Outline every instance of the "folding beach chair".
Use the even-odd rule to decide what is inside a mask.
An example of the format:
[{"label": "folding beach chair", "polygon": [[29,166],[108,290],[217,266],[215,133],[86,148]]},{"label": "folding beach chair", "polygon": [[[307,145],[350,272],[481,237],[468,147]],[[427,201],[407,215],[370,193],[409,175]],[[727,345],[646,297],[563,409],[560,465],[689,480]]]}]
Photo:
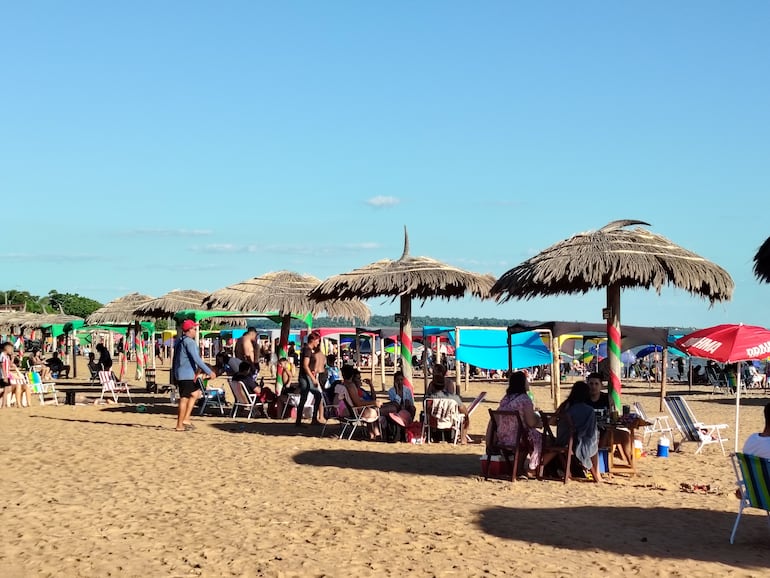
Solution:
[{"label": "folding beach chair", "polygon": [[735,536],[744,508],[751,507],[763,510],[768,514],[768,522],[770,526],[770,460],[751,455],[741,453],[731,454],[732,463],[741,495],[739,510],[730,538],[730,543],[733,544]]},{"label": "folding beach chair", "polygon": [[[359,427],[365,430],[371,421],[364,419],[363,415],[366,410],[370,408],[378,409],[371,406],[352,407],[347,400],[343,398],[343,401],[347,409],[348,416],[339,416],[338,419],[342,422],[342,427],[339,438],[342,439],[345,437],[345,433],[350,429],[350,433],[346,439],[351,440],[355,432]],[[379,410],[375,419],[379,421]]]},{"label": "folding beach chair", "polygon": [[[491,433],[491,443],[487,444],[486,453],[487,469],[485,473],[485,480],[488,479],[491,461],[491,456],[498,454],[503,456],[511,469],[512,475],[511,481],[515,483],[518,473],[518,468],[521,458],[521,447],[527,434],[518,411],[495,410],[489,409]],[[506,420],[514,420],[518,423],[517,438],[512,445],[500,440],[498,434],[498,427]],[[513,456],[513,461],[511,464],[511,456]]]},{"label": "folding beach chair", "polygon": [[635,402],[635,407],[637,415],[644,421],[651,423],[649,426],[644,426],[643,432],[643,436],[646,446],[652,440],[652,436],[657,433],[662,434],[668,433],[673,437],[674,430],[670,425],[669,420],[667,415],[662,415],[648,416],[640,402]]},{"label": "folding beach chair", "polygon": [[240,381],[229,380],[229,385],[234,398],[233,407],[231,417],[235,418],[239,407],[248,410],[247,420],[251,418],[255,410],[259,409],[265,417],[267,414],[263,404],[255,393],[249,392],[245,385]]},{"label": "folding beach chair", "polygon": [[697,421],[685,400],[680,396],[665,396],[664,402],[674,420],[683,440],[698,442],[699,446],[695,453],[699,453],[705,446],[714,443],[719,443],[723,454],[725,456],[724,442],[729,440],[721,436],[721,431],[728,428],[728,424],[715,424],[711,425],[702,423]]},{"label": "folding beach chair", "polygon": [[712,388],[711,396],[717,393],[726,393],[730,391],[730,386],[724,373],[717,370],[716,366],[710,365],[712,366],[706,366],[705,373],[708,381]]},{"label": "folding beach chair", "polygon": [[451,431],[453,441],[456,445],[462,426],[464,415],[459,412],[459,405],[455,400],[448,398],[427,398],[425,401],[425,409],[423,419],[423,437],[428,443],[432,443],[432,437],[434,432],[438,432]]},{"label": "folding beach chair", "polygon": [[109,393],[113,398],[113,400],[117,403],[119,398],[118,393],[126,393],[130,404],[132,400],[128,383],[119,381],[111,370],[99,371],[99,379],[102,387],[102,391],[99,400],[103,401],[105,393]]},{"label": "folding beach chair", "polygon": [[[293,393],[288,395],[287,402],[284,406],[281,417],[281,420],[285,418],[286,414],[290,407],[297,408],[297,411],[300,411],[298,407],[301,398],[300,394]],[[314,406],[314,398],[312,394],[308,394],[303,411],[303,417],[308,407],[312,413]]]},{"label": "folding beach chair", "polygon": [[51,397],[50,401],[52,401],[54,405],[58,405],[58,400],[56,388],[56,384],[53,382],[44,383],[40,375],[37,371],[31,371],[28,375],[28,379],[31,386],[32,393],[37,394],[41,405],[46,403],[45,395],[50,395]]},{"label": "folding beach chair", "polygon": [[202,379],[198,378],[196,382],[203,393],[200,400],[200,410],[199,415],[203,415],[207,407],[211,407],[219,409],[221,415],[225,416],[225,411],[224,392],[217,389],[208,389]]}]

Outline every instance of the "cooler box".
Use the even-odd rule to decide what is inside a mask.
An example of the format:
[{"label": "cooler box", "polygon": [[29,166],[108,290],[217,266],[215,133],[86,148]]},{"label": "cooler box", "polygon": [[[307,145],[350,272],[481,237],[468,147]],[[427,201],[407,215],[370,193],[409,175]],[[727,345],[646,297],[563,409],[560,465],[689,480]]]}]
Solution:
[{"label": "cooler box", "polygon": [[489,462],[487,462],[487,456],[485,454],[480,457],[482,475],[487,476],[487,468],[489,468],[489,472],[488,476],[492,478],[510,479],[512,474],[511,467],[504,457],[499,455],[492,455]]}]

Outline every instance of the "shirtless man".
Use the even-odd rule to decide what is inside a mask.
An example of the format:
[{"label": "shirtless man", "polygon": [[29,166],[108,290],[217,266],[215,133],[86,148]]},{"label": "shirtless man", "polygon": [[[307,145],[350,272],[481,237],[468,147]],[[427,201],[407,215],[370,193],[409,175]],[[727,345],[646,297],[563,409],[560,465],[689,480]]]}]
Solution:
[{"label": "shirtless man", "polygon": [[322,351],[320,340],[318,345],[313,352],[313,359],[311,363],[311,369],[315,371],[321,390],[325,388],[327,382],[328,376],[326,369],[326,365],[327,357]]},{"label": "shirtless man", "polygon": [[253,327],[249,327],[246,333],[241,336],[236,343],[234,350],[234,357],[240,362],[245,361],[252,365],[256,374],[258,373],[259,367],[259,361],[257,355],[256,342],[257,344],[257,330]]}]

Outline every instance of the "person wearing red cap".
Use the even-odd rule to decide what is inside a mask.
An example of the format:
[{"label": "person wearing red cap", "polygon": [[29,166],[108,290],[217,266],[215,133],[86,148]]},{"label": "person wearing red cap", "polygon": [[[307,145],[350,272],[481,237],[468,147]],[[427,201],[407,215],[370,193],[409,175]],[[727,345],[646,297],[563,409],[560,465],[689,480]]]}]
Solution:
[{"label": "person wearing red cap", "polygon": [[171,370],[174,380],[179,391],[179,398],[176,431],[184,431],[192,429],[191,416],[197,399],[201,396],[202,392],[195,382],[196,369],[203,371],[212,379],[216,377],[216,373],[206,365],[199,355],[198,347],[195,341],[195,334],[198,324],[191,320],[184,320],[181,326],[181,334],[177,339],[175,344]]}]

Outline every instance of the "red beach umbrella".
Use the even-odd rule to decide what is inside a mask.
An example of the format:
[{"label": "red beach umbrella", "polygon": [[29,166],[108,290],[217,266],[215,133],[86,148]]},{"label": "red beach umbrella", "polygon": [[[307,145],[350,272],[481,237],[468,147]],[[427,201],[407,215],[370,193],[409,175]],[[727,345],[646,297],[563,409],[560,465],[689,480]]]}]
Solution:
[{"label": "red beach umbrella", "polygon": [[682,337],[675,342],[678,348],[692,356],[713,360],[723,363],[738,363],[736,380],[735,452],[738,452],[738,435],[741,383],[741,362],[766,358],[770,352],[770,330],[759,326],[739,324],[724,324],[702,329]]},{"label": "red beach umbrella", "polygon": [[730,363],[767,358],[770,353],[770,330],[757,326],[738,324],[722,324],[710,328],[702,329],[682,337],[675,342],[676,346],[692,356],[714,360],[721,363]]}]

